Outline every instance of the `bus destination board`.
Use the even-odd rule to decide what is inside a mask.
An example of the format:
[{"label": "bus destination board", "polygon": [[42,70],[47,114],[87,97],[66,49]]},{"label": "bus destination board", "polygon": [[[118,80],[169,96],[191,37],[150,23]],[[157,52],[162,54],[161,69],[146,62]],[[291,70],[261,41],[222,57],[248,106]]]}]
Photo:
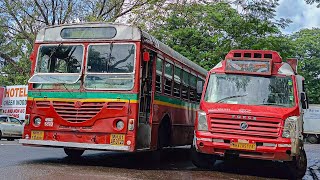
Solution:
[{"label": "bus destination board", "polygon": [[241,73],[254,74],[271,75],[271,64],[270,60],[241,60],[230,59],[226,60],[226,72],[233,73]]}]

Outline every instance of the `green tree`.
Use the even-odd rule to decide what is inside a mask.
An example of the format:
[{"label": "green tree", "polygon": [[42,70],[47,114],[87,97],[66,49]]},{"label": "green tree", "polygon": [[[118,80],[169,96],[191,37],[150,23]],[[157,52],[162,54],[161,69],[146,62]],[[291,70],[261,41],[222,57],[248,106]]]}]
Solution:
[{"label": "green tree", "polygon": [[228,3],[190,3],[185,5],[179,4],[171,4],[165,7],[169,9],[162,13],[156,9],[154,12],[157,13],[157,20],[153,20],[151,16],[140,17],[139,21],[134,21],[140,26],[145,27],[145,29],[186,57],[208,69],[212,68],[219,61],[232,49],[269,49],[279,51],[283,57],[287,57],[292,53],[290,40],[286,36],[281,34],[280,28],[287,26],[288,20],[275,20],[274,9],[277,5],[276,1],[272,6],[266,3],[255,3],[249,2],[236,5],[243,10],[235,9]]},{"label": "green tree", "polygon": [[320,95],[319,91],[320,87],[320,49],[320,28],[314,28],[312,29],[303,29],[298,32],[294,33],[291,37],[293,42],[295,46],[295,56],[298,58],[299,62],[298,70],[301,75],[305,77],[306,86],[310,103],[319,104],[320,102]]}]

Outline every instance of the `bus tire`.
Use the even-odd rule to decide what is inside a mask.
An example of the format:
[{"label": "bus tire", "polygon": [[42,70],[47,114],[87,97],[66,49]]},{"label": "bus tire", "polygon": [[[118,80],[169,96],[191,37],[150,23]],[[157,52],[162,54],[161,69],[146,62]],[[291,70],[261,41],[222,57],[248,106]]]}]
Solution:
[{"label": "bus tire", "polygon": [[192,145],[191,150],[191,155],[192,163],[197,167],[203,169],[211,169],[211,171],[214,167],[214,164],[216,160],[216,159],[213,155],[201,153],[199,151],[198,153],[194,145]]},{"label": "bus tire", "polygon": [[64,148],[64,151],[68,157],[73,158],[79,158],[84,152],[84,150],[78,149],[76,149]]},{"label": "bus tire", "polygon": [[294,157],[292,161],[288,162],[287,161],[287,165],[289,170],[289,179],[300,179],[305,175],[307,168],[307,159],[306,154],[304,149],[302,149],[299,156]]},{"label": "bus tire", "polygon": [[170,146],[171,131],[171,127],[170,120],[168,117],[162,120],[158,130],[158,136],[157,149],[160,150],[166,147]]},{"label": "bus tire", "polygon": [[308,135],[307,139],[309,143],[310,142],[312,144],[317,144],[318,143],[318,139],[316,135]]},{"label": "bus tire", "polygon": [[0,131],[0,141],[2,138],[2,131]]}]

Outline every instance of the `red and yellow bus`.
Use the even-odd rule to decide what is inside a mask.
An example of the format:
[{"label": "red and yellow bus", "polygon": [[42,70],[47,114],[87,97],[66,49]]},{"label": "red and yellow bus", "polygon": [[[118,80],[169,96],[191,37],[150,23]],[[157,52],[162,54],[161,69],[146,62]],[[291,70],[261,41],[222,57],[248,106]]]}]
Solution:
[{"label": "red and yellow bus", "polygon": [[288,59],[285,63],[276,51],[260,50],[233,50],[228,53],[225,59],[216,65],[208,74],[196,121],[195,134],[192,150],[192,155],[193,162],[196,166],[204,168],[212,168],[214,163],[217,158],[226,157],[236,157],[269,160],[280,161],[285,161],[288,165],[290,169],[290,173],[296,178],[302,178],[306,171],[307,161],[303,143],[303,109],[307,108],[308,104],[304,86],[304,78],[297,74],[296,67],[297,63],[296,59]]},{"label": "red and yellow bus", "polygon": [[32,62],[32,75],[28,83],[28,94],[26,118],[28,122],[25,127],[23,138],[19,141],[24,145],[54,147],[62,147],[68,156],[81,156],[85,149],[100,150],[123,151],[133,152],[140,150],[155,150],[164,147],[192,144],[196,111],[200,101],[201,93],[197,93],[196,88],[197,82],[203,82],[207,71],[148,34],[133,26],[107,23],[86,23],[54,26],[42,28],[37,35],[33,51],[30,57]]}]

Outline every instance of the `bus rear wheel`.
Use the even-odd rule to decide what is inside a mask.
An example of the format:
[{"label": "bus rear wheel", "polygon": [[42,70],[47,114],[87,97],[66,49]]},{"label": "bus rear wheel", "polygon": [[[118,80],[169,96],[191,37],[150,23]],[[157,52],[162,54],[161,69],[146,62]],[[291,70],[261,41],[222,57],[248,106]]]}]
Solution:
[{"label": "bus rear wheel", "polygon": [[288,165],[290,179],[300,179],[305,175],[307,168],[307,159],[306,154],[304,149],[302,149],[299,156],[294,157],[293,161],[287,162],[287,166]]},{"label": "bus rear wheel", "polygon": [[75,158],[79,158],[84,152],[84,150],[76,149],[64,148],[64,151],[68,157]]},{"label": "bus rear wheel", "polygon": [[192,145],[191,149],[191,153],[192,163],[197,167],[203,169],[212,169],[214,168],[214,164],[216,160],[216,159],[213,155],[201,153],[199,151],[198,153],[194,145]]}]

